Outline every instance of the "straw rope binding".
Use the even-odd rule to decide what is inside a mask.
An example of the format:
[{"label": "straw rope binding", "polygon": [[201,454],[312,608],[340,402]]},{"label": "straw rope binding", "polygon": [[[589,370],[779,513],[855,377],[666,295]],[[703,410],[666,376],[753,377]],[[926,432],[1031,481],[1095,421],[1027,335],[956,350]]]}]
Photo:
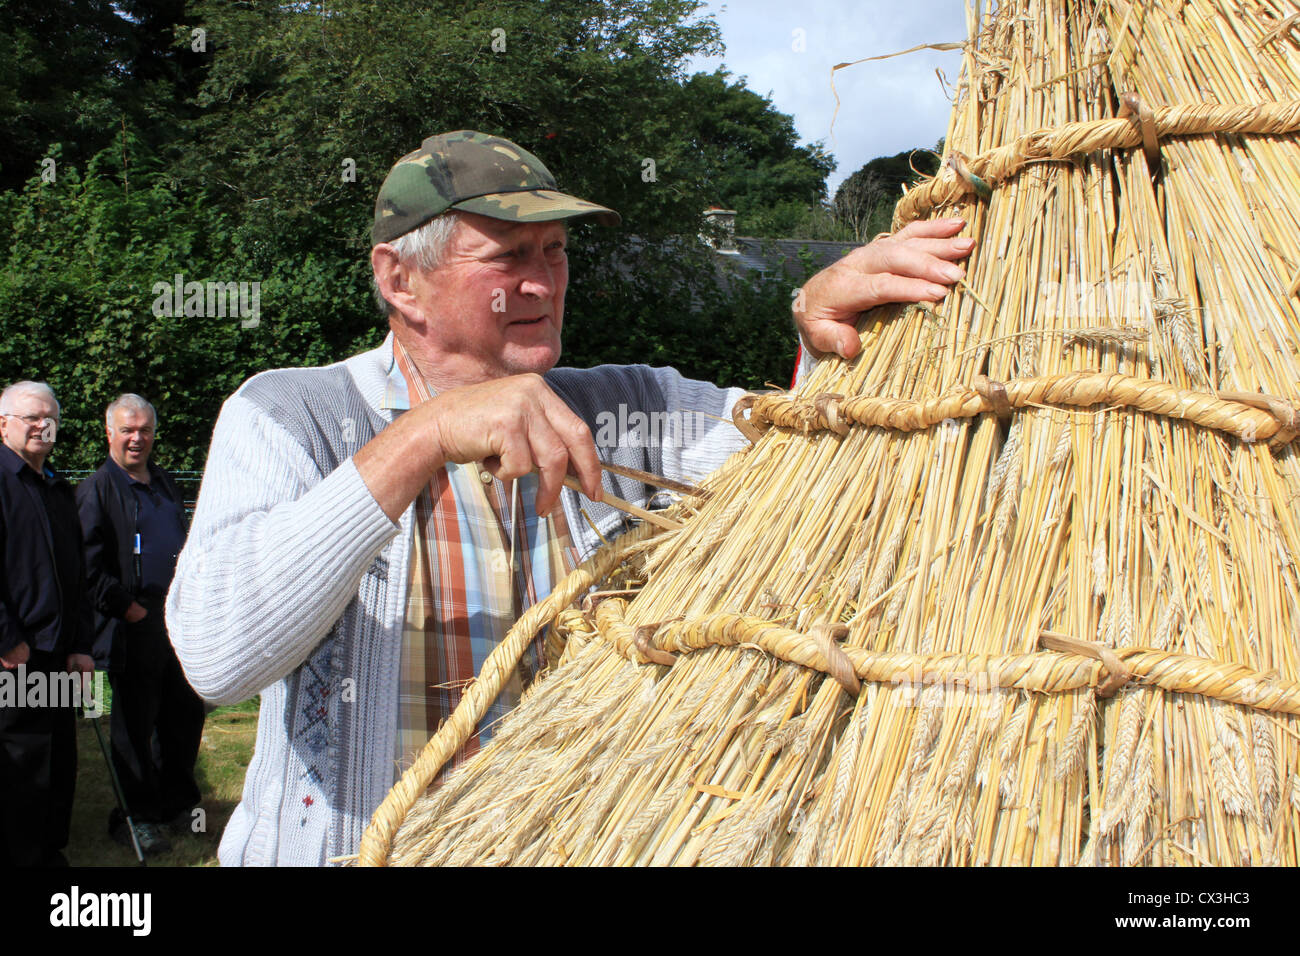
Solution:
[{"label": "straw rope binding", "polygon": [[972,158],[948,164],[936,177],[908,192],[895,208],[895,229],[944,205],[954,203],[971,191],[985,196],[985,190],[1002,184],[1030,163],[1045,160],[1062,160],[1103,149],[1118,149],[1144,146],[1149,156],[1154,148],[1158,160],[1158,141],[1170,137],[1220,133],[1248,133],[1278,135],[1300,130],[1300,99],[1258,104],[1186,103],[1150,111],[1134,96],[1136,110],[1128,103],[1124,104],[1135,116],[1068,123],[1053,129],[1037,130]]},{"label": "straw rope binding", "polygon": [[[777,625],[770,620],[736,614],[718,614],[695,620],[672,622],[655,628],[653,647],[662,653],[685,654],[711,647],[756,646],[782,660],[831,675],[856,697],[859,690],[850,690],[854,678],[878,683],[959,686],[977,690],[1012,689],[1045,693],[1060,693],[1092,687],[1107,697],[1117,690],[1116,675],[1176,693],[1194,694],[1265,711],[1300,715],[1300,684],[1271,677],[1240,664],[1144,648],[1108,648],[1045,631],[1039,638],[1045,647],[1070,648],[1063,652],[998,655],[877,652],[857,647],[838,647],[826,653],[830,633],[823,624],[806,634]],[[626,601],[613,598],[599,605],[595,617],[598,632],[627,659],[646,664],[646,657],[629,636],[634,629],[625,622]],[[841,660],[850,664],[851,671],[843,671]]]},{"label": "straw rope binding", "polygon": [[1001,383],[978,375],[970,388],[958,388],[929,401],[867,396],[845,399],[839,394],[822,394],[810,399],[773,395],[747,397],[736,404],[734,418],[749,410],[748,426],[758,434],[767,424],[803,432],[830,431],[845,435],[849,424],[912,431],[926,429],[945,421],[993,413],[1005,419],[1013,410],[1046,405],[1085,407],[1096,405],[1123,406],[1182,420],[1233,435],[1247,442],[1269,439],[1271,447],[1277,448],[1293,441],[1298,431],[1297,405],[1283,399],[1263,394],[1220,392],[1216,395],[1177,388],[1171,384],[1112,373],[1079,371],[1052,376],[1040,376]]}]

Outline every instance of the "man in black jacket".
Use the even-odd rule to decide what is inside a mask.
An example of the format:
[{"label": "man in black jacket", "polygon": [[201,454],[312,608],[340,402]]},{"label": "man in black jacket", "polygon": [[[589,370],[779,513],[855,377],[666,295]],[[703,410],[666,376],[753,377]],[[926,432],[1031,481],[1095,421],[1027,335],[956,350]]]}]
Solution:
[{"label": "man in black jacket", "polygon": [[[204,706],[186,680],[170,644],[164,621],[163,604],[187,530],[182,496],[172,477],[150,460],[157,418],[152,405],[138,395],[124,394],[114,401],[105,412],[110,458],[76,490],[85,543],[89,589],[95,612],[95,659],[108,669],[113,692],[111,731],[114,762],[145,853],[164,852],[170,846],[158,823],[188,828],[200,794],[193,775],[204,721]],[[115,809],[109,819],[109,830],[118,841],[130,845],[123,816]]]},{"label": "man in black jacket", "polygon": [[4,560],[0,582],[0,665],[4,682],[0,689],[0,867],[67,865],[61,850],[67,845],[76,772],[75,706],[81,702],[80,683],[74,696],[64,674],[92,674],[90,608],[86,599],[82,543],[72,488],[44,464],[53,447],[60,411],[52,389],[40,382],[18,382],[0,393],[0,555]]}]

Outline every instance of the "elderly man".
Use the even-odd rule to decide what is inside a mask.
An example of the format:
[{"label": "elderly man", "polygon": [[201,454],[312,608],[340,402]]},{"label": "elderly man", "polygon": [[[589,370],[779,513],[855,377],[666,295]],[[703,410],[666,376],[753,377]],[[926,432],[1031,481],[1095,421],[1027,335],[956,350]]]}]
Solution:
[{"label": "elderly man", "polygon": [[77,763],[74,702],[53,691],[40,701],[26,699],[25,691],[33,675],[45,675],[44,686],[52,690],[67,684],[54,678],[62,672],[92,674],[90,614],[85,592],[81,536],[71,487],[45,465],[56,437],[60,411],[52,389],[43,383],[24,381],[7,387],[0,396],[0,550],[4,572],[0,579],[0,667],[25,674],[15,701],[0,700],[0,866],[67,865],[62,853],[68,838]]},{"label": "elderly man", "polygon": [[[163,605],[187,531],[182,494],[170,476],[151,460],[157,422],[155,408],[139,395],[123,394],[107,407],[105,420],[109,457],[93,475],[78,486],[76,494],[85,543],[88,585],[95,612],[95,658],[108,671],[113,693],[111,724],[113,760],[145,854],[163,853],[171,847],[159,823],[189,828],[191,811],[201,797],[193,774],[204,722],[204,705],[187,682],[166,634]],[[108,821],[109,832],[119,843],[130,846],[126,818],[114,807]]]},{"label": "elderly man", "polygon": [[[201,695],[230,702],[263,692],[257,750],[221,848],[222,863],[320,863],[355,852],[367,820],[403,766],[459,700],[459,691],[516,617],[621,524],[623,516],[600,503],[602,474],[592,433],[602,411],[711,423],[711,428],[672,428],[658,444],[624,436],[600,449],[606,460],[681,479],[705,475],[743,442],[724,418],[738,394],[645,366],[557,369],[567,280],[566,220],[588,217],[613,225],[617,213],[562,193],[540,160],[509,141],[465,131],[431,137],[392,168],[377,198],[370,263],[391,333],[379,348],[326,368],[267,372],[252,379],[227,401],[217,422],[193,528],[168,599],[168,624],[186,672]],[[961,224],[946,222],[880,243],[811,283],[800,326],[812,348],[846,350],[838,323],[883,300],[942,298],[970,245],[950,238]],[[491,721],[512,706],[542,659],[537,647],[464,752],[483,744]],[[626,479],[606,478],[614,494],[644,505],[652,490]],[[561,488],[572,469],[587,500]]]}]

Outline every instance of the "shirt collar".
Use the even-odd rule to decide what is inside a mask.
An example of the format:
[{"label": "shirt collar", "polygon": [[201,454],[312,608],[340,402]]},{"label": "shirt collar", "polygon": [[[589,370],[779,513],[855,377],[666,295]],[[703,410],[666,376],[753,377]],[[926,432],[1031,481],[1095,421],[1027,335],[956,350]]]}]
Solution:
[{"label": "shirt collar", "polygon": [[[28,463],[19,455],[6,445],[0,444],[0,466],[15,474],[21,474],[24,469],[30,470]],[[48,479],[56,478],[56,474],[46,463],[41,470],[41,477]]]},{"label": "shirt collar", "polygon": [[386,376],[384,399],[379,407],[384,410],[405,411],[410,409],[410,389],[405,377],[402,373],[398,359],[398,350],[400,346],[394,336],[391,357]]},{"label": "shirt collar", "polygon": [[22,468],[27,467],[27,463],[11,449],[6,445],[0,444],[0,466],[6,470],[16,474],[20,473]]},{"label": "shirt collar", "polygon": [[385,396],[381,408],[386,410],[405,411],[424,400],[433,396],[437,392],[420,375],[418,368],[403,345],[394,336],[392,354],[386,379]]},{"label": "shirt collar", "polygon": [[[131,486],[137,485],[148,488],[150,485],[140,481],[128,472],[110,456],[108,461],[116,468],[119,478],[124,479]],[[149,462],[146,466],[150,473],[151,479],[154,477],[152,462]]]}]

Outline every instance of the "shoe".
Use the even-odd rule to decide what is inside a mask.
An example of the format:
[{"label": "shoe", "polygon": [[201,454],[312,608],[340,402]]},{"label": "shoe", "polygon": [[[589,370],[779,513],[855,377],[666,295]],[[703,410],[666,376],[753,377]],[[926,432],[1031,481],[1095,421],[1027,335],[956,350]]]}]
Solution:
[{"label": "shoe", "polygon": [[174,834],[192,834],[194,822],[193,807],[179,812],[167,819],[164,826]]},{"label": "shoe", "polygon": [[[135,828],[135,834],[141,850],[146,856],[154,856],[171,851],[170,842],[158,826],[151,823],[136,823]],[[120,845],[133,849],[130,831],[125,821],[114,828],[111,833],[113,839]]]}]

